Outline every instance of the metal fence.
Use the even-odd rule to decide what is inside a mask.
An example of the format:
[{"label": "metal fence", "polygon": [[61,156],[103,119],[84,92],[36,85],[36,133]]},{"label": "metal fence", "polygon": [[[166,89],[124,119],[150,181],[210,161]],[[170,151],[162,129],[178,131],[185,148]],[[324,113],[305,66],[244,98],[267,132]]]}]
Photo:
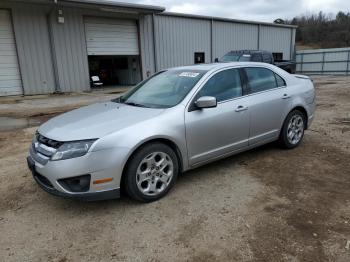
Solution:
[{"label": "metal fence", "polygon": [[296,52],[296,69],[297,73],[310,74],[341,74],[350,75],[350,48],[336,48],[334,49],[324,49],[304,50]]}]

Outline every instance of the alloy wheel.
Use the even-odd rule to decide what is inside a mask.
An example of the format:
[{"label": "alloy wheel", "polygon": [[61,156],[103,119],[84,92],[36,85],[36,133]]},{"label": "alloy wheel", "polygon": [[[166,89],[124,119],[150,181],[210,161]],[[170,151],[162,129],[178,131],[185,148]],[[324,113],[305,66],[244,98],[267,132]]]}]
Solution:
[{"label": "alloy wheel", "polygon": [[290,120],[288,124],[287,133],[287,138],[290,143],[294,145],[298,144],[300,141],[303,135],[304,129],[304,121],[301,115],[294,115]]},{"label": "alloy wheel", "polygon": [[145,195],[151,196],[155,196],[163,192],[169,185],[172,179],[174,171],[174,165],[172,160],[169,155],[163,152],[153,152],[145,157],[140,163],[137,169],[136,177],[136,181],[138,189]]}]

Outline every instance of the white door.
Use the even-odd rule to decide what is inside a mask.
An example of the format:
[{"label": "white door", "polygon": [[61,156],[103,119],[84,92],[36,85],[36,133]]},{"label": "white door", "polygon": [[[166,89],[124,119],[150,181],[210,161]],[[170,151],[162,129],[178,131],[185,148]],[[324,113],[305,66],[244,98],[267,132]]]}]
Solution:
[{"label": "white door", "polygon": [[138,38],[137,24],[135,20],[115,19],[106,18],[86,17],[84,21],[85,21],[85,29],[87,48],[88,55],[139,55]]},{"label": "white door", "polygon": [[23,94],[22,83],[19,68],[14,36],[10,13],[9,11],[5,10],[0,10],[0,96],[17,95]]}]

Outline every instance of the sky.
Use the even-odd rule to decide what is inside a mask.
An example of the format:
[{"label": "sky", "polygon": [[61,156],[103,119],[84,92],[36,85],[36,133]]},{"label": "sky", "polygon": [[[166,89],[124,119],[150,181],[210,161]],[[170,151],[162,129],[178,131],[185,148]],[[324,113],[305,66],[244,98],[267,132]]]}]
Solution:
[{"label": "sky", "polygon": [[165,0],[158,0],[121,0],[121,2],[126,2],[142,4],[156,5],[166,7],[166,11],[204,15],[238,19],[271,22],[278,18],[289,19],[302,14],[313,13],[321,11],[325,12],[327,14],[331,13],[335,14],[339,11],[350,12],[350,0],[250,0],[246,1],[240,0]]}]

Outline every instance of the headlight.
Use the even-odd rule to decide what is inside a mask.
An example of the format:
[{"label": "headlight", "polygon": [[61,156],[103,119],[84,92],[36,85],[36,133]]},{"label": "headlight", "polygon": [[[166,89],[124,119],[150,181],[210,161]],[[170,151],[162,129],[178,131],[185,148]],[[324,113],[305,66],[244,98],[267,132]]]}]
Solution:
[{"label": "headlight", "polygon": [[79,141],[71,142],[66,142],[58,148],[57,152],[52,155],[51,160],[54,161],[68,159],[83,156],[87,153],[91,146],[96,140],[92,140]]}]

